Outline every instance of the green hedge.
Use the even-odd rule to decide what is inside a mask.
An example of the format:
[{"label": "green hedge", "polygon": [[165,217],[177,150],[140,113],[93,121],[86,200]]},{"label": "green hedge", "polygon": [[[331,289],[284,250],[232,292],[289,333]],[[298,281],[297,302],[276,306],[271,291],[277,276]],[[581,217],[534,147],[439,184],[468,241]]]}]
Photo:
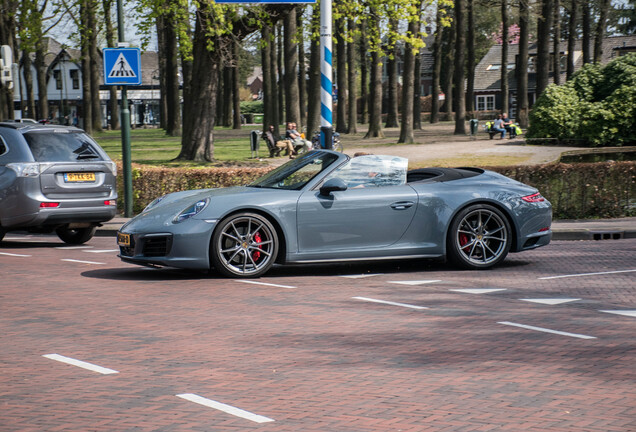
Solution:
[{"label": "green hedge", "polygon": [[[488,168],[514,179],[535,187],[553,204],[554,219],[576,219],[636,216],[636,162],[612,162],[569,164],[551,164],[531,166],[497,167]],[[133,165],[134,212],[138,213],[152,200],[166,193],[192,189],[224,187],[246,184],[268,172],[272,168],[207,168],[203,169],[159,168]],[[121,167],[118,168],[120,177],[118,181],[120,211],[123,207],[123,181],[121,177]]]}]

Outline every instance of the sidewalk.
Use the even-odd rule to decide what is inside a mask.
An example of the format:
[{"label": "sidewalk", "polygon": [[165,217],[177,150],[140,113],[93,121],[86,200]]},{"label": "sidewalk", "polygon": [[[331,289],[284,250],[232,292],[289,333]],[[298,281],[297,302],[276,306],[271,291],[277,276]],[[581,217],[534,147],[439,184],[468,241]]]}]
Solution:
[{"label": "sidewalk", "polygon": [[[636,238],[636,217],[629,218],[608,219],[596,220],[561,220],[553,221],[552,227],[553,235],[552,240],[616,240],[626,238]],[[129,219],[122,217],[116,217],[97,229],[96,236],[115,236],[119,228]]]}]

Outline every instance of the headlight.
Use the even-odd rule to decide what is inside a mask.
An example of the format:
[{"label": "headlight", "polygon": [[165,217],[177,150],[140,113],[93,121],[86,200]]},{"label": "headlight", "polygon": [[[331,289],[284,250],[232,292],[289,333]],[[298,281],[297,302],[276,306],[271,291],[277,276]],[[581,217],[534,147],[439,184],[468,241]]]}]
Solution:
[{"label": "headlight", "polygon": [[204,209],[205,209],[209,202],[209,198],[206,198],[197,202],[185,209],[181,212],[173,219],[173,223],[179,223],[184,221],[194,216],[199,213]]},{"label": "headlight", "polygon": [[150,203],[146,206],[142,212],[143,213],[147,211],[155,206],[164,199],[166,195],[154,199],[151,203]]}]

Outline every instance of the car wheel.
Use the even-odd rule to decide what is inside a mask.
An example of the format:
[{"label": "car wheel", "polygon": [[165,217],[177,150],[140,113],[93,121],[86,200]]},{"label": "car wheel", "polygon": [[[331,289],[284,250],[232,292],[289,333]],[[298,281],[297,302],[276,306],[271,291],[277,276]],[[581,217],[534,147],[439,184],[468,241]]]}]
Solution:
[{"label": "car wheel", "polygon": [[56,229],[56,233],[61,240],[68,244],[72,244],[76,245],[85,243],[92,238],[97,228],[94,226],[86,228],[69,228],[68,226],[64,226]]},{"label": "car wheel", "polygon": [[462,268],[471,269],[484,269],[492,267],[502,261],[509,252],[511,245],[511,232],[509,222],[502,212],[492,206],[484,204],[469,206],[460,212],[453,221],[449,230],[447,248],[450,261]]},{"label": "car wheel", "polygon": [[265,217],[252,213],[239,213],[231,216],[220,222],[213,236],[211,248],[211,258],[213,267],[226,277],[259,277],[268,271],[274,263],[278,250],[278,238],[275,228]]}]

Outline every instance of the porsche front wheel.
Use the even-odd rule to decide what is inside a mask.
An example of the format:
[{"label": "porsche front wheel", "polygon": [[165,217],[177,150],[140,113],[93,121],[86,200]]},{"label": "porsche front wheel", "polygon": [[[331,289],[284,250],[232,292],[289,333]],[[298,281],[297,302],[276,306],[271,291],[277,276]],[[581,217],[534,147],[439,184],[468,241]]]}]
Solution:
[{"label": "porsche front wheel", "polygon": [[507,255],[511,246],[511,232],[508,220],[498,208],[485,204],[479,204],[468,207],[460,212],[453,221],[449,231],[447,248],[450,261],[462,268],[471,269],[484,269],[492,267],[502,261]]},{"label": "porsche front wheel", "polygon": [[267,219],[260,215],[253,213],[239,213],[222,220],[214,233],[211,246],[211,259],[213,267],[223,275],[230,277],[259,277],[268,271],[274,263],[278,250],[278,238],[275,228]]}]

